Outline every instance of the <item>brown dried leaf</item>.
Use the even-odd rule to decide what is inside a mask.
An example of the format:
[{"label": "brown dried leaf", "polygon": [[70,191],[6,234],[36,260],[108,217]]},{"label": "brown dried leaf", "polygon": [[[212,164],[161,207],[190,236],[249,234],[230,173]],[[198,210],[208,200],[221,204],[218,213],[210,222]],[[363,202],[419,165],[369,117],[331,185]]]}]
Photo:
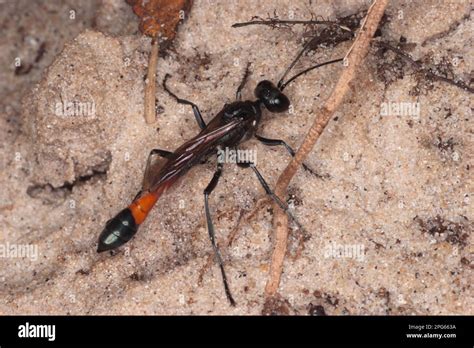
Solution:
[{"label": "brown dried leaf", "polygon": [[188,13],[192,4],[192,0],[125,0],[132,8],[134,12],[140,19],[140,23],[139,28],[142,33],[153,38],[160,37],[164,40],[171,40],[175,37],[178,24],[183,19],[183,15]]}]

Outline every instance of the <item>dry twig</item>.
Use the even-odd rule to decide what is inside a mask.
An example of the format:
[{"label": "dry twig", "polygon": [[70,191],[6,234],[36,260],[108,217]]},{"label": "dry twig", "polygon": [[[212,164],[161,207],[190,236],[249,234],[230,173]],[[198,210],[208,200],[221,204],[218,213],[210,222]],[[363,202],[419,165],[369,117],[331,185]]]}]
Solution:
[{"label": "dry twig", "polygon": [[155,95],[156,91],[156,76],[158,56],[160,44],[162,49],[175,38],[179,24],[190,9],[192,4],[192,0],[149,0],[145,1],[137,0],[126,0],[140,20],[139,28],[142,33],[152,38],[151,44],[152,44],[148,67],[147,80],[145,87],[144,116],[147,124],[155,123],[156,113],[155,107],[156,103]]},{"label": "dry twig", "polygon": [[149,61],[145,91],[144,114],[145,119],[147,124],[153,124],[155,121],[155,106],[156,102],[155,98],[156,90],[156,74],[158,57],[159,49],[159,44],[157,39],[152,39],[152,46]]}]

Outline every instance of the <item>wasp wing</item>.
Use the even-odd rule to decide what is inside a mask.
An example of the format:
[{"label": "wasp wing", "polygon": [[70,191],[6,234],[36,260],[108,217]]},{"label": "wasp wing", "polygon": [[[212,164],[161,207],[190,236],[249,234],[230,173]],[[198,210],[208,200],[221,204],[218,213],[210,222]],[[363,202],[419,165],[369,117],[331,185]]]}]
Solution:
[{"label": "wasp wing", "polygon": [[159,160],[155,159],[150,160],[151,163],[148,170],[146,170],[143,182],[143,191],[155,191],[163,185],[169,186],[194,165],[218,146],[222,141],[224,136],[228,135],[231,131],[241,126],[246,120],[239,118],[226,123],[215,126],[210,125],[193,138],[186,142],[173,152],[169,159],[163,164]]},{"label": "wasp wing", "polygon": [[150,153],[149,157],[148,157],[146,166],[143,178],[142,189],[143,192],[148,191],[153,183],[152,181],[155,176],[159,171],[166,163],[167,159],[162,157],[156,153]]}]

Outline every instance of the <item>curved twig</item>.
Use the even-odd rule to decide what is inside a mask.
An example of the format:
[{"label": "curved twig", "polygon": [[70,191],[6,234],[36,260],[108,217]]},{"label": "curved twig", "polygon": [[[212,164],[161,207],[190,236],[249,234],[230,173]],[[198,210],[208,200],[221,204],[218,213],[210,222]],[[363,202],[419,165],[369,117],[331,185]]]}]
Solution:
[{"label": "curved twig", "polygon": [[[321,110],[318,116],[311,127],[292,161],[288,165],[278,179],[275,192],[282,200],[285,195],[288,185],[295,173],[314,146],[317,140],[334,113],[342,102],[344,97],[349,89],[349,84],[353,79],[359,66],[363,61],[368,52],[371,40],[378,26],[388,2],[388,0],[375,0],[369,9],[366,19],[363,23],[354,42],[345,60],[346,62],[345,67],[332,93]],[[288,220],[287,216],[278,206],[274,205],[274,212],[273,225],[275,228],[275,245],[272,257],[269,277],[265,289],[266,302],[270,300],[277,294],[283,267],[283,263],[287,247],[288,229]]]}]

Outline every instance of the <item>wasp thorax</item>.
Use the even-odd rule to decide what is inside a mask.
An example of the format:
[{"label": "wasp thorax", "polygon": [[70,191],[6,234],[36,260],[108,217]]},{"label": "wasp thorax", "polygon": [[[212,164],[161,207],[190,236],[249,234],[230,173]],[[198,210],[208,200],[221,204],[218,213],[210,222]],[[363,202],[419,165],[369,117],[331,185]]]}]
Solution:
[{"label": "wasp thorax", "polygon": [[230,104],[227,104],[224,109],[224,118],[227,119],[240,118],[238,117],[245,118],[252,117],[255,115],[256,111],[251,104],[252,103],[238,101]]}]

